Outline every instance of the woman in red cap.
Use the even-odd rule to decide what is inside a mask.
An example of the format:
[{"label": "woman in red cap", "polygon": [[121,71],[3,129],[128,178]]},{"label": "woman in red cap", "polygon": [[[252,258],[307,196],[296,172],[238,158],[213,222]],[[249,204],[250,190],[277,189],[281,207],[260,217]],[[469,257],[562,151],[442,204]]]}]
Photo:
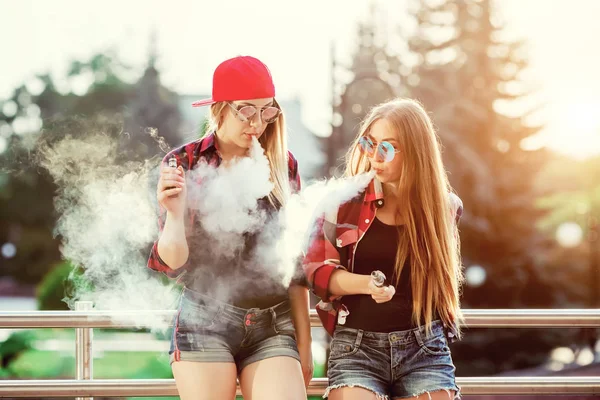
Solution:
[{"label": "woman in red cap", "polygon": [[[210,105],[211,128],[207,135],[172,151],[163,159],[156,196],[161,207],[160,235],[153,247],[148,263],[150,268],[178,278],[184,288],[177,314],[170,352],[173,373],[181,399],[234,399],[238,377],[244,399],[306,399],[306,387],[312,377],[312,363],[308,292],[301,270],[290,283],[283,283],[281,276],[261,264],[259,250],[263,251],[277,234],[265,227],[272,226],[278,212],[286,203],[291,193],[301,188],[297,162],[287,149],[284,117],[274,97],[275,91],[271,75],[267,67],[256,58],[244,56],[232,58],[221,63],[214,72],[212,98],[196,102],[194,106]],[[207,227],[220,218],[228,219],[239,202],[209,205],[221,208],[219,214],[200,209],[195,205],[211,201],[209,190],[226,190],[236,183],[221,181],[218,185],[206,186],[213,179],[227,179],[227,172],[248,158],[258,141],[268,161],[265,179],[272,189],[264,197],[252,200],[255,207],[250,217],[260,219],[261,229],[240,228],[238,232],[229,232],[226,240]],[[252,181],[258,172],[251,168],[242,170],[243,180]]]},{"label": "woman in red cap", "polygon": [[459,335],[458,324],[461,318],[459,303],[459,287],[462,280],[457,224],[462,212],[462,202],[450,189],[432,122],[420,104],[410,99],[397,99],[374,107],[364,120],[356,138],[348,153],[346,175],[351,176],[369,172],[375,176],[363,193],[321,218],[304,261],[306,275],[316,295],[323,300],[316,308],[325,328],[332,336],[328,366],[329,385],[324,395],[333,400],[348,399],[363,400],[388,399],[450,400],[459,394],[448,342]]}]

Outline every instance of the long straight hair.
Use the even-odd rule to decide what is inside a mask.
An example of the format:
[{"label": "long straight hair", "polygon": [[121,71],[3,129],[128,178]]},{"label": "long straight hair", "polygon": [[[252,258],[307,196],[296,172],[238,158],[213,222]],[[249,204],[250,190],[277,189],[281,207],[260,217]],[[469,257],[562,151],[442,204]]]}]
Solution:
[{"label": "long straight hair", "polygon": [[412,290],[413,294],[413,321],[419,326],[424,323],[430,329],[433,318],[438,315],[445,324],[460,324],[462,317],[460,309],[460,289],[463,279],[460,257],[460,246],[450,196],[451,189],[442,161],[439,140],[430,118],[418,102],[408,99],[397,99],[375,106],[364,119],[357,136],[347,154],[345,175],[351,176],[371,170],[369,159],[360,150],[359,139],[368,134],[375,121],[385,119],[397,135],[402,163],[397,195],[400,205],[396,211],[401,221],[405,221],[405,229],[401,230],[395,262],[396,285],[406,261],[410,260]]}]

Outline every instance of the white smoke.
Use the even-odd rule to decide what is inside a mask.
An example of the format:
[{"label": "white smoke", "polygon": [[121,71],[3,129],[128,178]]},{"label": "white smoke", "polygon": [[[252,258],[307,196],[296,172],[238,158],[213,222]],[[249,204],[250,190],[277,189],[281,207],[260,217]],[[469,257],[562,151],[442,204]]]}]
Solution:
[{"label": "white smoke", "polygon": [[[91,283],[92,290],[83,285],[67,300],[72,309],[75,300],[92,300],[96,309],[125,311],[175,309],[179,293],[173,284],[162,282],[146,268],[149,245],[158,238],[156,207],[156,161],[120,163],[116,161],[117,145],[115,140],[100,134],[77,139],[69,136],[45,150],[42,164],[52,175],[59,187],[55,204],[60,216],[55,230],[62,240],[62,253],[65,258],[83,267],[85,280]],[[266,210],[259,207],[259,199],[266,198],[273,188],[269,163],[258,141],[254,139],[248,157],[236,158],[216,168],[203,162],[186,174],[189,208],[198,213],[202,228],[209,233],[216,248],[189,250],[214,254],[234,254],[244,248],[246,234],[259,234],[255,257],[248,267],[261,269],[286,288],[298,271],[298,265],[317,217],[354,197],[366,187],[374,175],[365,174],[351,178],[317,182],[304,188],[301,193],[293,195],[278,213],[269,216]],[[220,285],[214,282],[214,292],[224,298],[247,284],[240,275],[238,281]],[[150,321],[137,317],[134,324],[164,328],[164,321]],[[252,282],[267,291],[273,287],[267,282]]]},{"label": "white smoke", "polygon": [[243,234],[256,232],[265,225],[266,212],[257,208],[258,200],[267,196],[273,188],[273,184],[270,180],[270,169],[269,162],[258,140],[254,139],[248,157],[235,158],[216,168],[204,162],[198,164],[186,177],[188,194],[188,207],[199,212],[202,226],[206,231],[214,237],[219,248],[214,250],[218,252],[232,253],[241,249],[243,245]]},{"label": "white smoke", "polygon": [[268,246],[262,245],[260,257],[267,264],[278,264],[278,272],[283,278],[283,283],[286,287],[297,272],[299,259],[303,256],[308,244],[318,218],[325,214],[336,210],[342,204],[352,199],[362,192],[374,177],[374,173],[370,172],[352,177],[319,181],[305,187],[300,193],[292,195],[285,206],[278,215],[279,234],[270,238]]},{"label": "white smoke", "polygon": [[[176,306],[177,294],[172,284],[161,283],[145,267],[148,254],[146,248],[157,236],[157,222],[156,213],[149,194],[151,172],[154,166],[146,162],[130,162],[125,165],[118,165],[116,161],[117,145],[115,140],[105,135],[89,135],[79,140],[69,136],[44,151],[42,164],[52,175],[59,187],[55,203],[56,209],[60,215],[54,232],[61,237],[63,256],[74,264],[83,267],[83,280],[90,284],[75,287],[75,291],[65,300],[72,309],[76,300],[91,300],[97,310],[149,310],[172,309]],[[140,325],[149,323],[138,318],[134,323]],[[162,321],[154,321],[161,326]]]}]

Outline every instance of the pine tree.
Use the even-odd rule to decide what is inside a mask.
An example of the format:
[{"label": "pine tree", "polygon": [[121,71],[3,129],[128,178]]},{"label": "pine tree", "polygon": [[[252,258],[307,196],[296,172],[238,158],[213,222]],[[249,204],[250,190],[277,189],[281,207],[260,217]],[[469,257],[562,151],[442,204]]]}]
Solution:
[{"label": "pine tree", "polygon": [[[70,134],[75,137],[102,132],[123,142],[121,159],[125,161],[144,159],[158,153],[158,145],[149,137],[148,142],[155,147],[152,153],[132,146],[142,135],[131,138],[123,134],[123,114],[126,106],[134,97],[136,87],[123,79],[126,67],[111,53],[94,55],[88,60],[72,62],[66,81],[82,75],[92,75],[93,81],[83,94],[76,94],[71,91],[61,92],[57,87],[56,80],[48,74],[37,76],[36,80],[42,85],[39,92],[32,92],[27,83],[18,87],[8,99],[0,101],[0,138],[2,150],[0,154],[0,244],[11,243],[16,246],[16,254],[11,258],[1,258],[0,275],[14,276],[19,281],[37,283],[54,264],[62,260],[59,250],[60,240],[54,237],[53,231],[57,216],[54,210],[53,199],[56,193],[56,186],[47,172],[36,163],[36,146],[48,145]],[[156,101],[150,104],[168,104],[162,108],[168,112],[155,115],[155,121],[165,121],[170,125],[163,125],[149,121],[143,126],[156,126],[160,129],[177,134],[176,118],[172,118],[172,100],[162,102]],[[177,139],[168,139],[176,143]]]},{"label": "pine tree", "polygon": [[[356,134],[360,122],[373,106],[400,95],[401,91],[401,68],[399,59],[389,53],[386,37],[386,32],[380,29],[382,17],[378,16],[376,8],[372,6],[367,19],[359,23],[357,31],[357,44],[351,64],[346,72],[350,72],[350,78],[347,82],[340,84],[338,90],[342,92],[334,102],[334,129],[328,143],[328,174],[340,175],[345,153]],[[334,70],[334,80],[337,78],[335,73],[340,71]]]},{"label": "pine tree", "polygon": [[[545,150],[527,150],[523,141],[540,131],[540,127],[529,126],[525,121],[532,110],[516,116],[501,112],[502,108],[527,96],[519,75],[528,65],[521,53],[524,43],[502,40],[503,26],[496,22],[492,0],[448,0],[435,2],[419,0],[414,13],[418,29],[409,42],[410,50],[417,61],[411,70],[412,78],[407,80],[412,97],[419,99],[432,114],[443,144],[445,161],[449,171],[451,183],[465,204],[465,212],[460,226],[464,266],[481,265],[487,273],[486,281],[479,287],[466,285],[463,294],[463,308],[524,308],[557,306],[552,287],[543,270],[548,240],[535,227],[542,213],[534,204],[538,194],[534,182],[545,160]],[[557,339],[553,332],[491,329],[469,331],[464,341],[455,346],[457,363],[462,374],[491,374],[504,370],[541,364]]]},{"label": "pine tree", "polygon": [[161,84],[159,72],[156,67],[157,58],[156,37],[153,33],[151,40],[151,47],[147,66],[143,76],[135,86],[133,99],[128,107],[127,129],[137,144],[136,153],[149,157],[168,152],[172,148],[181,144],[182,139],[179,130],[181,118],[177,105],[177,95],[167,89]]}]

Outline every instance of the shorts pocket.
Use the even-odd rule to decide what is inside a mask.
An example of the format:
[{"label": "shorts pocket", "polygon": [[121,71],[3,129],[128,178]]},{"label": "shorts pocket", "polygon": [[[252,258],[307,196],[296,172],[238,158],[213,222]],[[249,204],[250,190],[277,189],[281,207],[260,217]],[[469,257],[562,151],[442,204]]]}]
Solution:
[{"label": "shorts pocket", "polygon": [[359,345],[354,342],[349,342],[342,339],[334,338],[330,344],[330,353],[329,358],[333,360],[334,359],[339,359],[351,356],[356,353],[359,349]]},{"label": "shorts pocket", "polygon": [[449,355],[450,351],[447,340],[444,334],[436,334],[430,337],[424,337],[417,331],[416,338],[418,343],[420,347],[424,352],[434,356],[445,355]]},{"label": "shorts pocket", "polygon": [[221,308],[217,305],[209,304],[202,302],[195,302],[184,297],[182,298],[178,315],[178,332],[192,332],[213,327],[221,313]]},{"label": "shorts pocket", "polygon": [[291,317],[291,311],[286,311],[281,314],[277,314],[275,317],[274,329],[277,334],[282,334],[289,335],[295,337],[295,328],[293,324],[293,321]]}]

